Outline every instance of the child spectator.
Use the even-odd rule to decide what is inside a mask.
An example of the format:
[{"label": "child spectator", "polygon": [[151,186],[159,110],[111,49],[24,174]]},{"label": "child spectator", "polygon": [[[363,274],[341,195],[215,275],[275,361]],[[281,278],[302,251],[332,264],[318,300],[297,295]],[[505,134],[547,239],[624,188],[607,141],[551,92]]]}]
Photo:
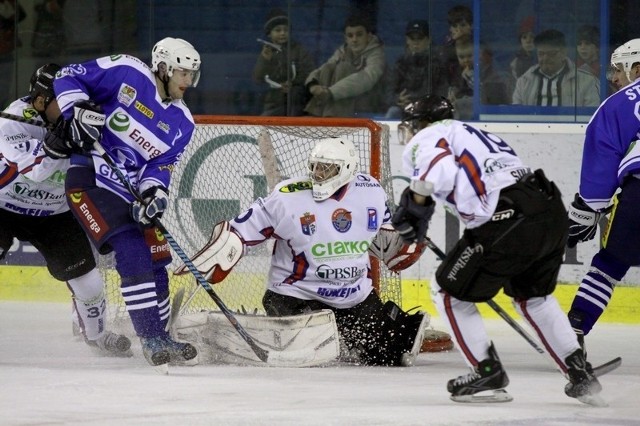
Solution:
[{"label": "child spectator", "polygon": [[360,112],[377,112],[380,95],[382,78],[385,68],[385,56],[382,42],[372,32],[370,21],[362,15],[352,15],[347,18],[344,27],[345,43],[337,49],[325,63],[310,73],[306,81],[306,85],[312,97],[304,110],[311,115],[323,117],[346,117],[353,116]]},{"label": "child spectator", "polygon": [[443,70],[438,58],[431,53],[431,42],[428,22],[424,20],[415,20],[409,22],[405,30],[406,42],[404,54],[398,59],[388,88],[391,93],[388,97],[390,106],[385,118],[390,119],[400,119],[405,106],[427,93],[431,94],[444,95],[446,86],[444,79]]},{"label": "child spectator", "polygon": [[[471,36],[465,35],[456,39],[456,52],[458,60],[460,73],[455,79],[449,89],[448,98],[455,108],[456,119],[465,120],[473,118],[474,72],[474,44]],[[480,41],[480,67],[479,71],[480,83],[480,103],[489,105],[510,104],[512,86],[508,75],[503,75],[494,68],[492,51],[486,44]]]},{"label": "child spectator", "polygon": [[456,40],[463,36],[472,36],[473,17],[472,12],[468,7],[461,5],[456,5],[448,11],[449,34],[441,51],[441,61],[444,65],[447,81],[447,85],[451,86],[453,82],[457,79],[461,72],[459,65],[455,47]]},{"label": "child spectator", "polygon": [[578,56],[576,60],[576,66],[581,69],[590,73],[598,79],[600,75],[600,64],[599,60],[600,52],[599,46],[600,40],[599,28],[591,25],[583,25],[577,29],[577,50]]},{"label": "child spectator", "polygon": [[600,89],[599,80],[589,73],[580,69],[576,69],[575,65],[567,55],[566,39],[563,33],[557,30],[551,29],[540,33],[535,37],[534,41],[537,52],[538,64],[531,68],[518,78],[513,96],[513,104],[545,106],[597,106],[600,102]]},{"label": "child spectator", "polygon": [[263,28],[271,45],[264,43],[260,54],[257,59],[253,72],[254,81],[268,85],[269,88],[264,97],[263,116],[298,116],[303,115],[303,109],[306,102],[306,89],[304,85],[305,79],[314,67],[313,59],[300,44],[290,39],[290,32],[289,19],[285,12],[279,9],[272,9]]},{"label": "child spectator", "polygon": [[537,61],[535,55],[534,35],[535,17],[529,16],[522,21],[519,31],[519,39],[520,47],[510,64],[511,73],[514,79],[518,78],[523,74],[531,67],[537,64]]}]

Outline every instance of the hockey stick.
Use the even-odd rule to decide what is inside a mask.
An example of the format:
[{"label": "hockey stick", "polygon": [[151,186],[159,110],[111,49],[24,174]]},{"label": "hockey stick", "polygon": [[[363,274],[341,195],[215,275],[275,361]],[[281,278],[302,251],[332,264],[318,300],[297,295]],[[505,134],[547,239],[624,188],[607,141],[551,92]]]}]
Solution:
[{"label": "hockey stick", "polygon": [[[215,292],[210,285],[198,270],[184,251],[169,232],[160,221],[156,218],[153,223],[168,241],[170,246],[193,275],[198,283],[202,286],[246,343],[250,346],[252,350],[260,360],[266,363],[272,361],[276,364],[283,362],[289,364],[295,359],[299,359],[302,361],[314,356],[313,352],[306,349],[284,353],[268,351],[258,346],[252,338],[237,320],[233,314]],[[115,162],[104,149],[100,143],[96,142],[94,147],[100,155],[135,199],[144,204],[144,200],[138,191],[133,185],[129,179],[120,169]]]},{"label": "hockey stick", "polygon": [[27,118],[20,116],[4,112],[5,111],[0,111],[0,118],[2,118],[15,121],[32,125],[48,129],[52,129],[54,127],[52,124],[48,124],[42,121],[37,120],[32,118]]}]

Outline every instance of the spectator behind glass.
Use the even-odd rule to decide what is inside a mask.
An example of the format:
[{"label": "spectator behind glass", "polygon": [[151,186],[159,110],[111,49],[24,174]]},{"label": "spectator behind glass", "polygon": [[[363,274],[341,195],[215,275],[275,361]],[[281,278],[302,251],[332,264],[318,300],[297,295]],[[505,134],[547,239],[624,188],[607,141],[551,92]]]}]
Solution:
[{"label": "spectator behind glass", "polygon": [[[474,72],[474,44],[471,36],[465,35],[456,40],[456,52],[459,63],[460,73],[449,88],[448,96],[449,100],[455,107],[454,114],[456,119],[468,120],[473,118]],[[480,80],[480,103],[490,105],[509,104],[513,87],[509,76],[499,72],[495,68],[493,62],[493,51],[481,40],[480,45],[480,68],[479,72]]]},{"label": "spectator behind glass", "polygon": [[583,25],[577,29],[577,51],[578,55],[576,61],[576,66],[580,69],[586,71],[599,78],[600,74],[600,64],[599,60],[600,52],[599,46],[600,38],[600,33],[597,27],[589,25]]},{"label": "spectator behind glass", "polygon": [[471,36],[472,32],[473,16],[471,11],[467,6],[458,5],[453,7],[448,11],[447,20],[449,24],[449,34],[446,39],[441,51],[441,61],[445,68],[447,86],[451,86],[460,74],[459,63],[456,53],[455,44],[457,39],[463,36]]},{"label": "spectator behind glass", "polygon": [[576,69],[575,64],[568,57],[565,37],[563,33],[554,29],[541,32],[536,36],[534,41],[537,52],[538,64],[530,69],[517,79],[516,86],[513,96],[513,104],[545,106],[597,106],[600,102],[599,95],[600,91],[599,82],[594,76],[584,70]]},{"label": "spectator behind glass", "polygon": [[445,86],[443,70],[438,58],[431,54],[431,42],[427,20],[415,20],[409,22],[405,31],[405,52],[396,62],[391,81],[387,88],[389,93],[387,98],[390,106],[384,118],[391,119],[400,119],[404,108],[410,103],[427,94],[445,95]]},{"label": "spectator behind glass", "polygon": [[522,21],[519,31],[519,43],[520,47],[510,64],[511,73],[514,79],[518,78],[523,74],[531,67],[537,64],[537,61],[535,55],[534,35],[535,17],[529,16]]},{"label": "spectator behind glass", "polygon": [[279,9],[272,9],[264,26],[264,33],[272,45],[263,43],[253,71],[253,77],[256,82],[261,83],[269,88],[264,97],[263,116],[302,116],[306,100],[306,89],[304,85],[305,79],[314,67],[313,59],[305,49],[298,43],[290,39],[290,32],[289,19],[285,12]]},{"label": "spectator behind glass", "polygon": [[383,45],[377,36],[373,34],[370,22],[364,15],[350,15],[345,22],[344,31],[345,43],[337,49],[325,63],[311,72],[306,81],[306,86],[313,97],[306,106],[305,111],[314,116],[346,117],[355,115],[359,112],[376,112],[380,99],[382,84],[382,78],[385,68],[385,58]]}]

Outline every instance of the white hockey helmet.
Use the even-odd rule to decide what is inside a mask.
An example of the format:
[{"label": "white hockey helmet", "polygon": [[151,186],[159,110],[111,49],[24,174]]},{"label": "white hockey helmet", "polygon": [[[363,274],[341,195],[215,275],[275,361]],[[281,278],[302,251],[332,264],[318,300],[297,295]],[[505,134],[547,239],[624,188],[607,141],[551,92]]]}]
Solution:
[{"label": "white hockey helmet", "polygon": [[199,53],[195,50],[194,46],[185,40],[178,38],[167,37],[157,42],[152,49],[152,60],[151,69],[154,73],[158,71],[160,63],[165,63],[168,77],[172,77],[175,69],[185,70],[194,72],[192,80],[192,87],[196,86],[200,77],[200,71],[201,61]]},{"label": "white hockey helmet", "polygon": [[332,195],[340,188],[351,181],[355,176],[357,172],[358,162],[358,153],[353,143],[349,140],[337,137],[333,137],[320,140],[311,151],[308,161],[309,175],[312,182],[312,193],[314,200],[319,201],[325,200]]},{"label": "white hockey helmet", "polygon": [[629,76],[634,63],[640,63],[640,38],[635,39],[632,39],[615,49],[611,56],[611,66],[615,68],[623,67],[622,68],[630,82],[631,81],[635,80]]}]

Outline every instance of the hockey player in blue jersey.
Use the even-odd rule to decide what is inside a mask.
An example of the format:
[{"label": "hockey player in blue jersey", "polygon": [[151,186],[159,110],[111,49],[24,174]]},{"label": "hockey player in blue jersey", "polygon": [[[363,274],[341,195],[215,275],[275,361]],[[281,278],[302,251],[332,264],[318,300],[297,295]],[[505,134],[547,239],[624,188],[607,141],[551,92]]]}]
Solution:
[{"label": "hockey player in blue jersey", "polygon": [[640,146],[637,142],[640,136],[640,118],[637,113],[640,102],[640,39],[633,39],[616,49],[611,56],[611,65],[614,69],[614,74],[624,73],[630,83],[608,98],[601,104],[587,126],[583,152],[579,190],[569,210],[569,230],[568,247],[575,247],[577,243],[594,239],[598,223],[602,216],[611,208],[606,231],[602,234],[601,248],[592,259],[589,270],[582,280],[569,312],[568,317],[583,347],[584,335],[588,334],[607,306],[617,283],[623,278],[630,267],[640,265],[640,240],[636,237],[640,232],[637,208],[640,203]]},{"label": "hockey player in blue jersey", "polygon": [[[191,344],[174,341],[166,330],[170,308],[167,266],[171,260],[168,244],[164,237],[153,225],[153,221],[160,218],[167,207],[171,173],[192,136],[195,126],[192,115],[183,101],[184,91],[198,83],[200,72],[200,56],[191,44],[182,39],[164,38],[153,47],[151,68],[134,56],[116,55],[99,58],[85,63],[69,65],[60,71],[54,83],[56,97],[64,118],[47,137],[45,143],[48,155],[59,158],[70,157],[71,164],[66,181],[66,194],[71,209],[100,253],[115,252],[116,268],[121,278],[121,292],[147,361],[165,373],[169,362],[193,364],[197,362],[197,351]],[[145,203],[138,202],[93,146],[97,141],[141,195]]]}]

